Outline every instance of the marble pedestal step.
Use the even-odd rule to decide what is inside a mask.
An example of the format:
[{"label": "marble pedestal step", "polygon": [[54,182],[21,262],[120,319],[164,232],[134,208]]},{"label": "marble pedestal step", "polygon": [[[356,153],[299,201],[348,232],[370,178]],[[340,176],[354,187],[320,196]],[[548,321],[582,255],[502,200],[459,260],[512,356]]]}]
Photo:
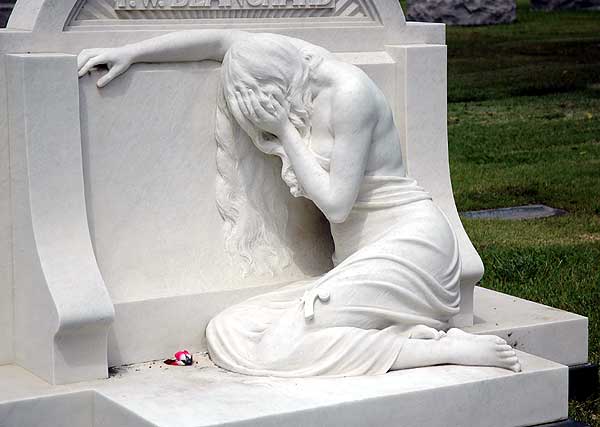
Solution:
[{"label": "marble pedestal step", "polygon": [[519,350],[568,366],[582,365],[588,363],[588,319],[582,316],[476,286],[474,298],[475,314],[474,326],[463,329],[469,332],[477,334],[491,334],[499,336],[507,340],[510,345]]},{"label": "marble pedestal step", "polygon": [[0,424],[4,427],[112,426],[116,425],[137,427],[156,426],[200,427],[205,426],[335,426],[472,427],[504,427],[533,426],[567,419],[568,368],[564,366],[519,351],[523,372],[516,374],[504,369],[457,366],[441,366],[400,371],[372,377],[286,379],[242,376],[218,369],[205,357],[196,354],[197,363],[191,367],[172,367],[159,362],[152,362],[121,368],[117,374],[106,380],[62,386],[50,386],[16,366],[0,366]]},{"label": "marble pedestal step", "polygon": [[[171,357],[175,349],[186,348],[193,352],[206,352],[204,330],[209,320],[224,308],[258,294],[270,291],[276,287],[264,287],[209,294],[193,294],[138,301],[115,303],[116,320],[109,334],[109,367]],[[588,360],[588,323],[587,318],[486,289],[475,287],[475,325],[465,330],[478,334],[493,334],[501,336],[518,349],[568,366],[585,364]]]}]

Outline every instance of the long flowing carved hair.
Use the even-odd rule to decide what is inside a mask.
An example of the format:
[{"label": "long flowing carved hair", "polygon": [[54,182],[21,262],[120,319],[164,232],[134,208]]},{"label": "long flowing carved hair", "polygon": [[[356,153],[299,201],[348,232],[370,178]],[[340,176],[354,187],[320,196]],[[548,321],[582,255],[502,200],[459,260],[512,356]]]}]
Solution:
[{"label": "long flowing carved hair", "polygon": [[239,264],[245,274],[274,272],[289,265],[291,256],[285,237],[288,218],[287,205],[291,193],[294,197],[304,196],[303,191],[280,141],[274,136],[259,129],[246,119],[237,103],[235,92],[242,87],[251,89],[259,96],[267,96],[277,91],[289,104],[289,119],[306,141],[310,136],[311,126],[310,122],[312,98],[308,85],[309,66],[303,59],[303,52],[283,37],[274,35],[257,35],[249,41],[237,41],[228,51],[223,61],[221,87],[217,108],[216,132],[217,152],[217,168],[216,197],[218,210],[224,221],[225,242],[226,250],[234,262]]}]

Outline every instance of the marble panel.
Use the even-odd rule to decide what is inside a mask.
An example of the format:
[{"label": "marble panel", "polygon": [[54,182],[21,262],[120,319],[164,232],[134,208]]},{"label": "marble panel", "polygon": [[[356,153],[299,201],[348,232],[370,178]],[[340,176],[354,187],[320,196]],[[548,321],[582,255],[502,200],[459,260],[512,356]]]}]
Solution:
[{"label": "marble panel", "polygon": [[117,303],[204,292],[226,291],[238,288],[288,282],[320,274],[328,270],[331,264],[331,239],[327,224],[320,213],[305,200],[288,197],[288,243],[294,255],[291,266],[274,276],[267,274],[244,277],[240,268],[232,264],[224,250],[223,228],[215,200],[216,152],[214,125],[219,69],[215,63],[206,62],[189,64],[140,65],[100,91],[96,86],[97,75],[82,79],[80,85],[83,154],[88,218],[97,261],[113,301]]}]

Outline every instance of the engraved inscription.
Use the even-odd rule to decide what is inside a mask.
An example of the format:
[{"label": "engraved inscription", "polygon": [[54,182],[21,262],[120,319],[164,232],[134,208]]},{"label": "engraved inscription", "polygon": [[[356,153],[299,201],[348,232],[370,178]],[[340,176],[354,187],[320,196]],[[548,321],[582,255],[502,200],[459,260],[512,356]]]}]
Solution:
[{"label": "engraved inscription", "polygon": [[114,7],[116,11],[155,10],[253,10],[302,9],[334,9],[336,5],[336,0],[115,0]]}]

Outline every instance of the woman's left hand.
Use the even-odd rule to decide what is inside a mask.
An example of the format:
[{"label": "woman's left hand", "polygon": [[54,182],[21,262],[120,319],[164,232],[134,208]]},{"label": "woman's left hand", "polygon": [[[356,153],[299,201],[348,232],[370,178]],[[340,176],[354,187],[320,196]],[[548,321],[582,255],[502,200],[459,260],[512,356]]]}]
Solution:
[{"label": "woman's left hand", "polygon": [[241,111],[247,119],[259,128],[276,136],[280,136],[292,125],[288,117],[288,113],[282,105],[282,101],[280,101],[271,96],[270,98],[262,97],[260,100],[253,90],[244,88],[236,92],[236,99]]}]

